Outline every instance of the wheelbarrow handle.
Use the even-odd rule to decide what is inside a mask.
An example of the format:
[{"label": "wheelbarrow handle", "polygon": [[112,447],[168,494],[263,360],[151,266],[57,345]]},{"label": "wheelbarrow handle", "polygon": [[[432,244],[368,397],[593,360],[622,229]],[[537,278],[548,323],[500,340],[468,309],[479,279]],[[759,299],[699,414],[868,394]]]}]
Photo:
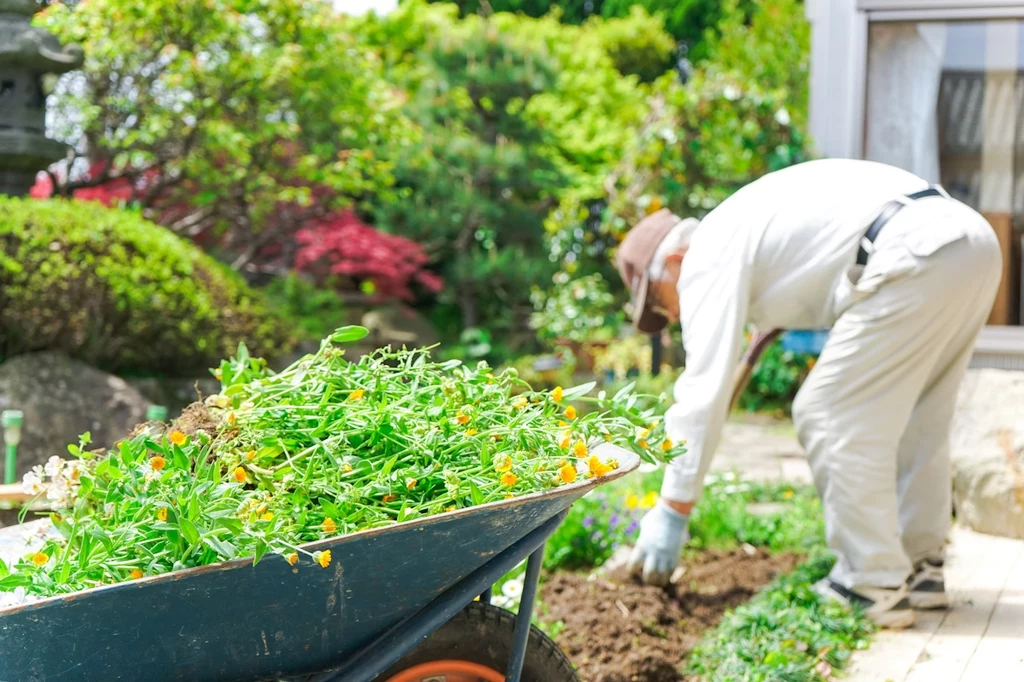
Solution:
[{"label": "wheelbarrow handle", "polygon": [[747,384],[760,357],[766,348],[782,333],[782,329],[774,329],[765,333],[755,336],[743,356],[736,370],[734,377],[732,394],[729,408],[731,412],[736,406]]}]

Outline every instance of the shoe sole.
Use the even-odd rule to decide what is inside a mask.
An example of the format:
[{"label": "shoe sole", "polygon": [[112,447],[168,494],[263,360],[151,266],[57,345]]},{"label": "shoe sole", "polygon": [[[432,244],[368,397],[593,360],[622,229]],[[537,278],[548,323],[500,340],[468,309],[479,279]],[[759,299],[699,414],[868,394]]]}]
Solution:
[{"label": "shoe sole", "polygon": [[889,611],[873,616],[869,616],[875,623],[878,627],[893,630],[898,630],[910,628],[915,624],[916,620],[914,611],[909,609],[902,609],[897,611]]},{"label": "shoe sole", "polygon": [[939,610],[949,608],[949,602],[946,593],[920,593],[910,592],[909,599],[912,608],[920,610]]}]

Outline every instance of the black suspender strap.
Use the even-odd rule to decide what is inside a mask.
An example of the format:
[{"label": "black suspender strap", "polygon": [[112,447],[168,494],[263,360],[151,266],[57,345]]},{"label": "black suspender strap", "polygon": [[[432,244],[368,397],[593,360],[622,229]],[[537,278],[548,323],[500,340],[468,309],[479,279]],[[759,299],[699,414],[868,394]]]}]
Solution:
[{"label": "black suspender strap", "polygon": [[[886,223],[904,207],[905,201],[893,200],[886,204],[864,234],[857,255],[856,261],[858,265],[865,265],[870,254],[864,242],[873,244],[879,233]],[[914,200],[935,196],[949,196],[940,188],[934,186],[908,195],[907,199]]]}]

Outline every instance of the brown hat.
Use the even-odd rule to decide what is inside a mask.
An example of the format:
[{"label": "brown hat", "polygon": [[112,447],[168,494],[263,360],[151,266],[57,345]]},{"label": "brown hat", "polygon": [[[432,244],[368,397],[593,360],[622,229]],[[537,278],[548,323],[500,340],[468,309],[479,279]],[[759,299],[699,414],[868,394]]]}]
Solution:
[{"label": "brown hat", "polygon": [[621,277],[631,292],[634,324],[639,331],[646,333],[654,333],[662,330],[668,323],[667,318],[655,312],[651,307],[647,299],[649,280],[649,268],[658,248],[674,226],[678,225],[682,220],[667,209],[661,209],[643,219],[630,230],[618,248],[616,260]]}]

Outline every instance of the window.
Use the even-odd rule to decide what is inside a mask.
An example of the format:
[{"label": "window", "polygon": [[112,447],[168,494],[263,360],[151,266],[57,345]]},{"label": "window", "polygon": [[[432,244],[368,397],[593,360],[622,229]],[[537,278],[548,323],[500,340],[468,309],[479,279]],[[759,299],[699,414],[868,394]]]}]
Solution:
[{"label": "window", "polygon": [[950,194],[980,211],[993,225],[1004,250],[1004,275],[990,324],[1021,324],[1021,238],[1024,220],[1024,23],[1013,18],[987,21],[911,21],[871,22],[868,37],[864,157],[907,169],[933,182],[940,182]]}]

